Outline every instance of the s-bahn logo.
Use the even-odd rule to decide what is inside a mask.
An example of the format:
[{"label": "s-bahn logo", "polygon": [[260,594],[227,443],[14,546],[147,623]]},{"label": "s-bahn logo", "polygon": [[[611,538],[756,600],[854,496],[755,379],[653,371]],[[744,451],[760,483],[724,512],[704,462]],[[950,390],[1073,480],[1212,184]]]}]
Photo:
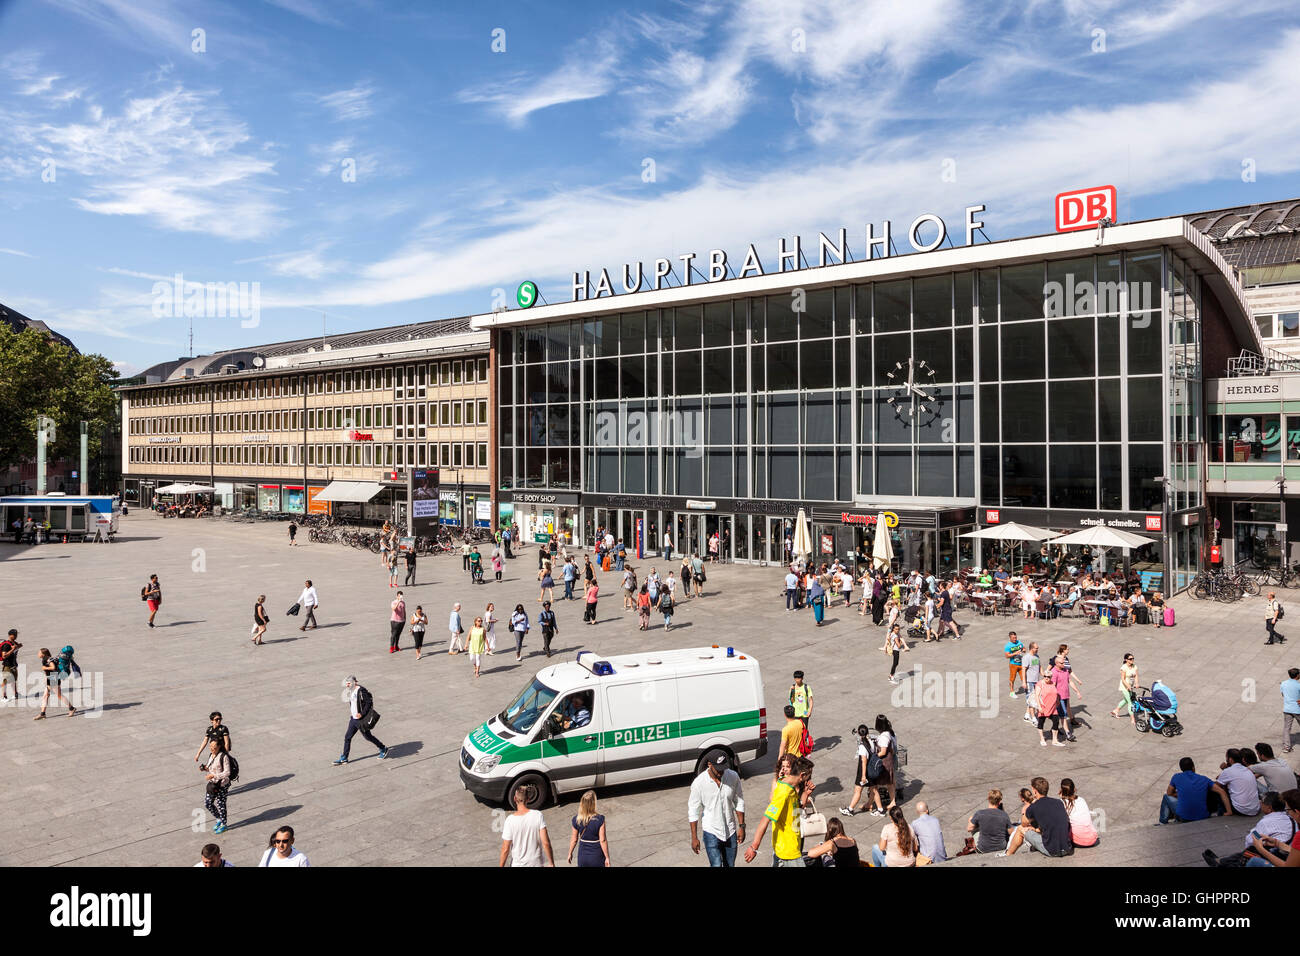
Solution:
[{"label": "s-bahn logo", "polygon": [[522,309],[527,309],[534,305],[538,298],[538,290],[535,282],[527,279],[518,286],[516,298],[518,306]]},{"label": "s-bahn logo", "polygon": [[1104,219],[1109,219],[1112,224],[1117,222],[1117,192],[1113,185],[1064,192],[1055,196],[1055,227],[1058,232],[1082,230],[1095,227]]}]

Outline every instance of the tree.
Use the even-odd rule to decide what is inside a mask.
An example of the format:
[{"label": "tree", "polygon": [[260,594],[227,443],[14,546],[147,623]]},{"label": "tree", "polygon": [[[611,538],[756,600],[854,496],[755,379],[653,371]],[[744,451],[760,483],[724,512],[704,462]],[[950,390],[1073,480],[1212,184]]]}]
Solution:
[{"label": "tree", "polygon": [[81,420],[89,422],[89,454],[92,459],[99,453],[101,428],[114,420],[117,399],[109,385],[119,375],[107,358],[97,354],[83,355],[32,328],[18,332],[0,325],[0,468],[36,458],[36,423],[39,415],[47,415],[56,422],[56,442],[46,451],[50,460],[79,456]]}]

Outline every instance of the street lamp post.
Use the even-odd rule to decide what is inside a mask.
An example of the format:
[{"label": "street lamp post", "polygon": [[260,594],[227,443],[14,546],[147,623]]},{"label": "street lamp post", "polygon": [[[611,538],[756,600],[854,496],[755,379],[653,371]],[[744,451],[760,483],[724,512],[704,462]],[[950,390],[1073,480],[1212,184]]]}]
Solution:
[{"label": "street lamp post", "polygon": [[1279,571],[1284,575],[1289,565],[1287,554],[1287,542],[1288,534],[1287,517],[1285,507],[1285,487],[1286,483],[1284,474],[1281,474],[1275,479],[1279,487],[1279,518],[1278,529],[1280,537],[1280,544]]}]

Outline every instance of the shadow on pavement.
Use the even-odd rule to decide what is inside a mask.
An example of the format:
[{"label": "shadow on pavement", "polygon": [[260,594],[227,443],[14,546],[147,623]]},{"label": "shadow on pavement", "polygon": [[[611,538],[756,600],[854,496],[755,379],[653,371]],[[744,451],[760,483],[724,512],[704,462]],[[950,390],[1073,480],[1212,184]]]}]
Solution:
[{"label": "shadow on pavement", "polygon": [[302,805],[290,805],[266,810],[250,818],[229,825],[229,829],[234,829],[260,823],[277,821],[285,818],[302,809]]},{"label": "shadow on pavement", "polygon": [[206,623],[206,619],[201,620],[192,620],[174,621],[163,624],[156,625],[156,627],[161,628],[187,625],[201,623]]},{"label": "shadow on pavement", "polygon": [[99,709],[104,711],[113,710],[124,709],[141,705],[142,702],[125,702],[123,703],[110,703],[104,705]]},{"label": "shadow on pavement", "polygon": [[404,757],[412,756],[420,752],[423,746],[423,741],[416,740],[392,745],[388,748],[388,760]]},{"label": "shadow on pavement", "polygon": [[295,775],[291,773],[279,776],[263,778],[241,786],[231,791],[232,795],[236,795],[276,785],[292,778]]}]

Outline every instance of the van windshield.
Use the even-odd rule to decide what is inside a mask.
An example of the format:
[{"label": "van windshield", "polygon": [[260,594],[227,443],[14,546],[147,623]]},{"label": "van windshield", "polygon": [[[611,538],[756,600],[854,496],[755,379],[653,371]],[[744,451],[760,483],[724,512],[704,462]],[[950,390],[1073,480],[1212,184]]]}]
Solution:
[{"label": "van windshield", "polygon": [[547,711],[557,695],[557,691],[550,688],[534,678],[507,707],[497,718],[512,731],[521,734],[528,733],[542,714]]}]

